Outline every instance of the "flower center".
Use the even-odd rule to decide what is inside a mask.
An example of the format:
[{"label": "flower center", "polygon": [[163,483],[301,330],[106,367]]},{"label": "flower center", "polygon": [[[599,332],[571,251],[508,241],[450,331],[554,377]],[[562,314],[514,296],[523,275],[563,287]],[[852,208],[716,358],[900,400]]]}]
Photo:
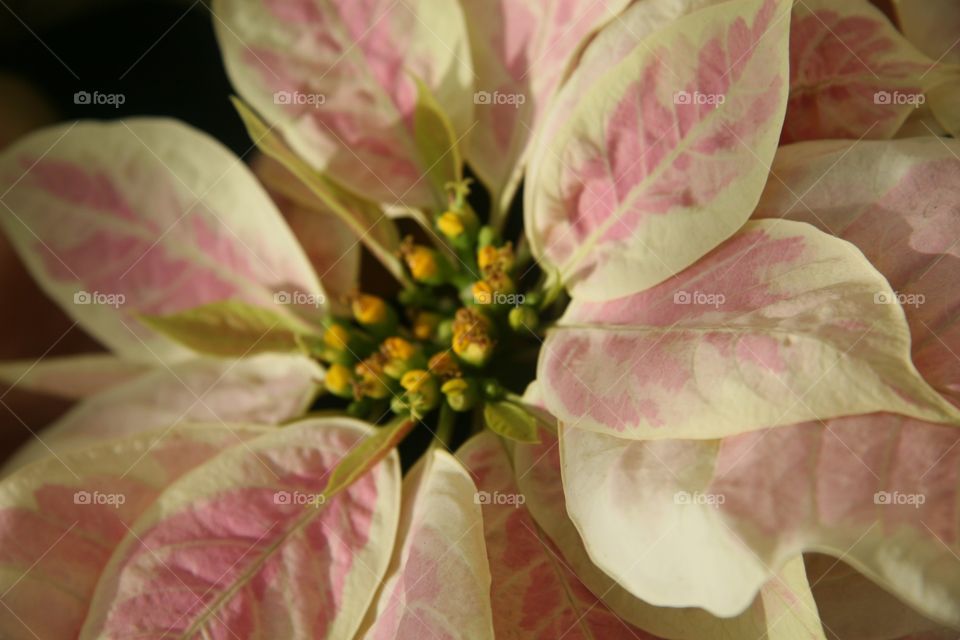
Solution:
[{"label": "flower center", "polygon": [[538,332],[545,296],[541,290],[523,291],[523,285],[535,267],[523,250],[519,253],[490,226],[481,225],[460,188],[451,199],[450,208],[435,219],[438,242],[431,246],[406,238],[400,252],[411,281],[392,301],[360,292],[350,298],[350,315],[333,316],[327,321],[320,359],[327,364],[325,385],[329,393],[347,403],[348,414],[380,423],[392,414],[421,419],[436,410],[469,413],[484,402],[501,400],[508,393],[520,394],[534,377],[536,361],[542,339]]}]

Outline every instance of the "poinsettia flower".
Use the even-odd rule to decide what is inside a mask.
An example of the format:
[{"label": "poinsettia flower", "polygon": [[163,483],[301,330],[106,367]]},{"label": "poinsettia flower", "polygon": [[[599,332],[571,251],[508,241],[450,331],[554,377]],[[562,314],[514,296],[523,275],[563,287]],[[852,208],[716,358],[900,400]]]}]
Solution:
[{"label": "poinsettia flower", "polygon": [[[282,637],[824,638],[838,628],[870,638],[895,632],[870,607],[904,611],[895,636],[960,627],[956,521],[958,410],[952,299],[958,147],[944,139],[862,142],[896,136],[915,103],[938,91],[956,70],[918,52],[866,1],[660,0],[649,2],[249,2],[215,2],[215,22],[242,119],[266,159],[258,169],[306,246],[300,248],[268,195],[238,160],[196,131],[157,121],[59,127],[25,139],[0,160],[11,215],[3,223],[42,286],[123,360],[78,363],[103,379],[76,386],[58,362],[49,372],[13,369],[23,380],[80,394],[134,375],[133,381],[95,396],[51,432],[54,457],[24,451],[24,466],[0,485],[0,531],[6,608],[0,626],[8,635]],[[355,292],[357,243],[371,252],[403,288],[394,302]],[[821,572],[854,596],[850,606],[819,607],[813,596],[837,597],[806,576],[805,552],[842,558],[855,572]],[[281,429],[257,426],[301,417],[320,377],[329,400],[351,416],[298,419]],[[433,441],[402,478],[396,446],[416,429]],[[522,179],[524,236],[514,245],[503,238],[504,223]],[[480,216],[466,163],[483,183],[492,211]],[[399,239],[396,217],[411,217],[427,240]],[[124,303],[69,306],[77,290]],[[211,379],[218,398],[213,407],[194,407]],[[167,374],[194,387],[160,396]],[[63,602],[65,616],[52,621],[38,603]],[[876,70],[866,77],[837,50]]]}]

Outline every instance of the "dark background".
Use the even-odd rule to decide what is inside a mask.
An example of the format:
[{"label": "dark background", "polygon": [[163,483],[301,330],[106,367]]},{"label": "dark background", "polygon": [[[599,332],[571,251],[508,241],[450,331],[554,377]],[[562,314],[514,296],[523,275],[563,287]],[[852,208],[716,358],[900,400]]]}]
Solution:
[{"label": "dark background", "polygon": [[[239,154],[249,148],[249,141],[228,99],[232,90],[224,72],[213,32],[213,18],[204,2],[145,0],[118,2],[86,0],[25,2],[0,1],[1,32],[3,44],[0,54],[0,73],[28,81],[56,113],[56,119],[102,118],[106,119],[144,115],[162,115],[181,119],[219,138]],[[73,104],[75,91],[123,93],[127,99],[122,106]]]},{"label": "dark background", "polygon": [[[90,118],[108,119],[163,115],[183,120],[215,136],[240,155],[250,149],[250,142],[228,99],[232,92],[221,62],[208,7],[203,1],[110,0],[24,1],[0,0],[0,149],[30,130],[59,121]],[[71,329],[72,321],[37,288],[4,237],[0,238],[0,360],[25,359],[103,350],[77,326]],[[0,459],[69,407],[69,403],[57,398],[2,388],[0,392]],[[74,92],[121,93],[127,98],[122,106],[74,104]]]}]

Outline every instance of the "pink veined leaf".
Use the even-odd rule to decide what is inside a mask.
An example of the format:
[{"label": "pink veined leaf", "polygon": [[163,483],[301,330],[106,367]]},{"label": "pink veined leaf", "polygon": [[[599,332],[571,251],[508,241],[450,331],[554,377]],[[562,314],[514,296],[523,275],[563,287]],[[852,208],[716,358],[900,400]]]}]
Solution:
[{"label": "pink veined leaf", "polygon": [[493,625],[490,601],[490,572],[485,549],[481,507],[476,500],[477,490],[468,473],[453,456],[439,449],[433,449],[425,454],[404,480],[400,527],[390,571],[376,602],[368,614],[373,620],[363,637],[373,640],[420,639],[493,638]]},{"label": "pink veined leaf", "polygon": [[925,90],[932,86],[934,62],[915,48],[896,29],[882,12],[865,0],[805,0],[794,5],[790,41],[790,97],[781,142],[836,138],[892,138],[910,114],[926,101]]},{"label": "pink veined leaf", "polygon": [[538,527],[523,503],[523,496],[516,484],[507,451],[497,436],[487,430],[468,441],[457,453],[476,481],[479,500],[482,504],[483,524],[492,580],[491,593],[494,629],[497,639],[529,639],[568,638],[572,640],[611,639],[656,640],[654,636],[621,620],[598,598],[590,592],[565,563],[555,547]]},{"label": "pink veined leaf", "polygon": [[[913,637],[947,631],[941,624],[926,618],[849,565],[834,557],[821,554],[805,554],[807,570],[825,627],[830,630],[832,638],[896,638]],[[957,640],[956,630],[945,636],[942,640]]]},{"label": "pink veined leaf", "polygon": [[[796,558],[779,575],[768,582],[748,609],[738,616],[730,618],[716,617],[701,609],[656,607],[637,598],[618,584],[591,561],[579,533],[567,514],[563,485],[559,443],[556,434],[541,428],[541,443],[533,445],[516,444],[513,449],[513,466],[518,487],[526,500],[525,505],[536,522],[556,547],[561,558],[591,592],[600,596],[602,602],[625,621],[662,637],[686,640],[701,640],[705,638],[768,638],[772,640],[824,640],[823,630],[819,621],[818,611],[805,576],[802,558]],[[534,385],[525,396],[529,401],[539,403],[539,394]],[[615,468],[608,473],[618,473]]]},{"label": "pink veined leaf", "polygon": [[673,279],[641,293],[602,303],[574,300],[542,346],[537,375],[545,405],[563,423],[630,439],[713,438],[807,420],[885,410],[935,421],[956,421],[957,411],[921,378],[910,360],[910,333],[898,306],[874,303],[876,299],[894,295],[889,285],[854,246],[797,221],[750,221],[738,234]]},{"label": "pink veined leaf", "polygon": [[181,360],[191,355],[186,349],[152,332],[137,321],[136,314],[163,315],[220,300],[237,299],[287,312],[275,302],[275,293],[297,293],[322,300],[323,292],[306,257],[264,190],[241,161],[209,136],[170,120],[138,119],[108,124],[86,122],[49,128],[24,138],[0,155],[0,189],[7,191],[0,223],[38,283],[87,331],[122,357],[150,363]]},{"label": "pink veined leaf", "polygon": [[581,533],[592,560],[636,596],[665,606],[700,606],[723,616],[741,612],[773,573],[801,551],[814,550],[840,557],[928,617],[950,626],[960,626],[960,573],[958,569],[958,491],[960,480],[960,429],[884,413],[797,424],[715,440],[630,441],[569,427],[561,429],[561,453],[568,512]]},{"label": "pink veined leaf", "polygon": [[[786,146],[780,151],[772,168],[772,175],[755,215],[764,218],[787,218],[807,222],[855,244],[892,285],[894,296],[877,296],[876,305],[902,306],[910,328],[913,360],[925,379],[955,405],[960,406],[960,368],[956,359],[960,351],[960,325],[956,318],[956,286],[960,278],[960,217],[957,210],[960,199],[960,142],[928,138],[887,142],[825,142]],[[870,175],[870,180],[854,179],[854,175]]]},{"label": "pink veined leaf", "polygon": [[[687,13],[638,43],[628,22],[614,20],[598,38],[614,60],[595,81],[581,80],[576,70],[548,116],[550,121],[535,143],[525,196],[526,227],[534,254],[565,282],[576,298],[602,300],[628,295],[657,284],[698,259],[736,231],[756,204],[777,144],[787,97],[787,52],[790,2],[783,0],[734,0]],[[642,12],[629,12],[625,16],[644,22]],[[595,72],[594,64],[584,66],[584,73]]]},{"label": "pink veined leaf", "polygon": [[446,111],[457,136],[465,135],[472,119],[472,67],[462,11],[456,2],[430,3],[419,0],[401,2],[337,0],[321,3],[310,0],[245,0],[214,3],[215,28],[229,75],[238,93],[279,130],[293,149],[318,170],[325,173],[352,190],[378,202],[416,206],[436,205],[443,195],[432,190],[427,174],[430,167],[419,155],[414,137],[413,117],[417,99],[416,77],[423,81]]},{"label": "pink veined leaf", "polygon": [[[909,0],[893,0],[902,30],[908,39],[931,59],[939,63],[935,86],[928,92],[931,109],[939,122],[955,137],[960,137],[960,5],[952,0],[928,0],[919,3]],[[928,131],[921,135],[931,135]]]},{"label": "pink veined leaf", "polygon": [[212,427],[182,427],[163,433],[142,434],[129,440],[47,458],[4,480],[0,487],[0,590],[4,595],[0,615],[0,636],[6,639],[77,638],[98,580],[115,547],[128,533],[128,529],[170,483],[223,450],[267,432],[266,428],[238,426],[232,429]]},{"label": "pink veined leaf", "polygon": [[[634,2],[621,12],[610,26],[601,29],[587,41],[571,66],[573,70],[563,84],[563,90],[558,92],[552,104],[543,116],[541,124],[537,131],[537,140],[542,146],[562,127],[579,100],[600,80],[611,66],[619,63],[633,52],[637,44],[684,16],[703,8],[729,1],[725,0],[660,0],[656,2]],[[630,35],[629,39],[616,26],[621,25]]]},{"label": "pink veined leaf", "polygon": [[343,492],[323,501],[324,482],[340,459],[373,429],[351,419],[332,418],[307,421],[269,433],[225,452],[177,480],[137,519],[113,554],[99,582],[80,638],[195,637],[251,639],[353,637],[388,566],[398,519],[400,482],[399,461],[394,452]]},{"label": "pink veined leaf", "polygon": [[86,399],[28,443],[4,466],[5,473],[49,455],[184,422],[277,424],[304,414],[318,392],[324,371],[313,361],[306,357],[277,354],[263,354],[241,360],[199,359],[156,369],[133,380]]},{"label": "pink veined leaf", "polygon": [[491,191],[498,211],[503,212],[508,206],[521,177],[529,143],[564,76],[574,54],[585,39],[599,27],[612,19],[628,4],[628,0],[550,0],[546,2],[529,0],[459,0],[465,14],[476,73],[475,116],[477,124],[468,141],[466,152],[468,161]]},{"label": "pink veined leaf", "polygon": [[362,248],[361,242],[348,226],[333,213],[292,174],[277,161],[265,155],[259,155],[251,167],[263,184],[304,250],[327,295],[332,299],[327,302],[334,306],[358,289]]},{"label": "pink veined leaf", "polygon": [[150,367],[140,363],[126,361],[109,354],[89,354],[84,355],[57,357],[48,357],[38,360],[0,361],[0,381],[12,388],[76,399],[81,399],[129,381],[149,371]]}]

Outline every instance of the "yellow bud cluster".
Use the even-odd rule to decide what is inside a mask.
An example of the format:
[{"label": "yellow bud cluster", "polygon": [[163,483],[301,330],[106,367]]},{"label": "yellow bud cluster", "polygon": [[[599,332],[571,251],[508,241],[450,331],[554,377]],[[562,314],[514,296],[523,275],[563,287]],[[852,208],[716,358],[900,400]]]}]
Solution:
[{"label": "yellow bud cluster", "polygon": [[390,337],[382,342],[380,348],[381,353],[389,360],[407,361],[414,357],[418,352],[416,347],[408,341],[400,337]]},{"label": "yellow bud cluster", "polygon": [[487,245],[478,249],[477,256],[478,264],[483,275],[482,279],[476,282],[472,286],[473,299],[476,304],[485,305],[493,304],[498,302],[498,295],[507,295],[515,292],[515,285],[509,273],[514,266],[515,260],[511,244],[507,243],[502,247],[498,248],[492,245]]},{"label": "yellow bud cluster", "polygon": [[429,372],[422,370],[412,370],[405,373],[401,379],[401,385],[407,392],[416,393],[422,391],[425,386],[431,379]]},{"label": "yellow bud cluster", "polygon": [[350,369],[343,365],[338,363],[333,363],[328,368],[326,372],[324,382],[328,391],[337,396],[346,398],[353,396],[353,384],[355,379]]},{"label": "yellow bud cluster", "polygon": [[385,360],[381,353],[375,353],[356,365],[355,372],[357,379],[355,389],[355,394],[357,398],[367,397],[375,399],[382,399],[388,397],[391,392],[386,374],[384,370]]},{"label": "yellow bud cluster", "polygon": [[422,311],[417,313],[413,320],[412,329],[413,336],[418,340],[425,341],[433,339],[442,318],[439,314],[426,311]]},{"label": "yellow bud cluster", "polygon": [[495,290],[486,280],[481,280],[474,283],[471,288],[472,295],[475,303],[482,305],[488,305],[493,303]]},{"label": "yellow bud cluster", "polygon": [[429,371],[443,381],[459,377],[461,374],[460,368],[453,357],[450,355],[449,351],[443,351],[432,356],[429,361],[428,366]]},{"label": "yellow bud cluster", "polygon": [[456,313],[453,325],[452,350],[466,363],[479,367],[484,365],[492,355],[495,343],[490,334],[492,327],[490,320],[483,314],[478,311],[467,308],[461,308]]},{"label": "yellow bud cluster", "polygon": [[477,251],[477,257],[478,265],[485,276],[497,273],[509,273],[513,268],[515,264],[515,255],[512,247],[512,243],[508,242],[501,247],[495,247],[491,245],[484,246]]},{"label": "yellow bud cluster", "polygon": [[437,220],[437,226],[443,235],[452,240],[459,238],[467,229],[461,216],[452,211],[447,211],[440,216]]},{"label": "yellow bud cluster", "polygon": [[338,324],[332,324],[325,332],[323,338],[325,345],[332,350],[337,351],[344,351],[349,348],[350,334],[346,328]]},{"label": "yellow bud cluster", "polygon": [[416,281],[428,284],[440,284],[444,278],[440,257],[434,249],[421,245],[414,244],[408,240],[401,249],[403,257],[411,274]]},{"label": "yellow bud cluster", "polygon": [[364,294],[359,294],[354,297],[351,305],[351,309],[355,319],[363,326],[378,325],[388,321],[390,314],[390,308],[384,300],[376,296]]}]

